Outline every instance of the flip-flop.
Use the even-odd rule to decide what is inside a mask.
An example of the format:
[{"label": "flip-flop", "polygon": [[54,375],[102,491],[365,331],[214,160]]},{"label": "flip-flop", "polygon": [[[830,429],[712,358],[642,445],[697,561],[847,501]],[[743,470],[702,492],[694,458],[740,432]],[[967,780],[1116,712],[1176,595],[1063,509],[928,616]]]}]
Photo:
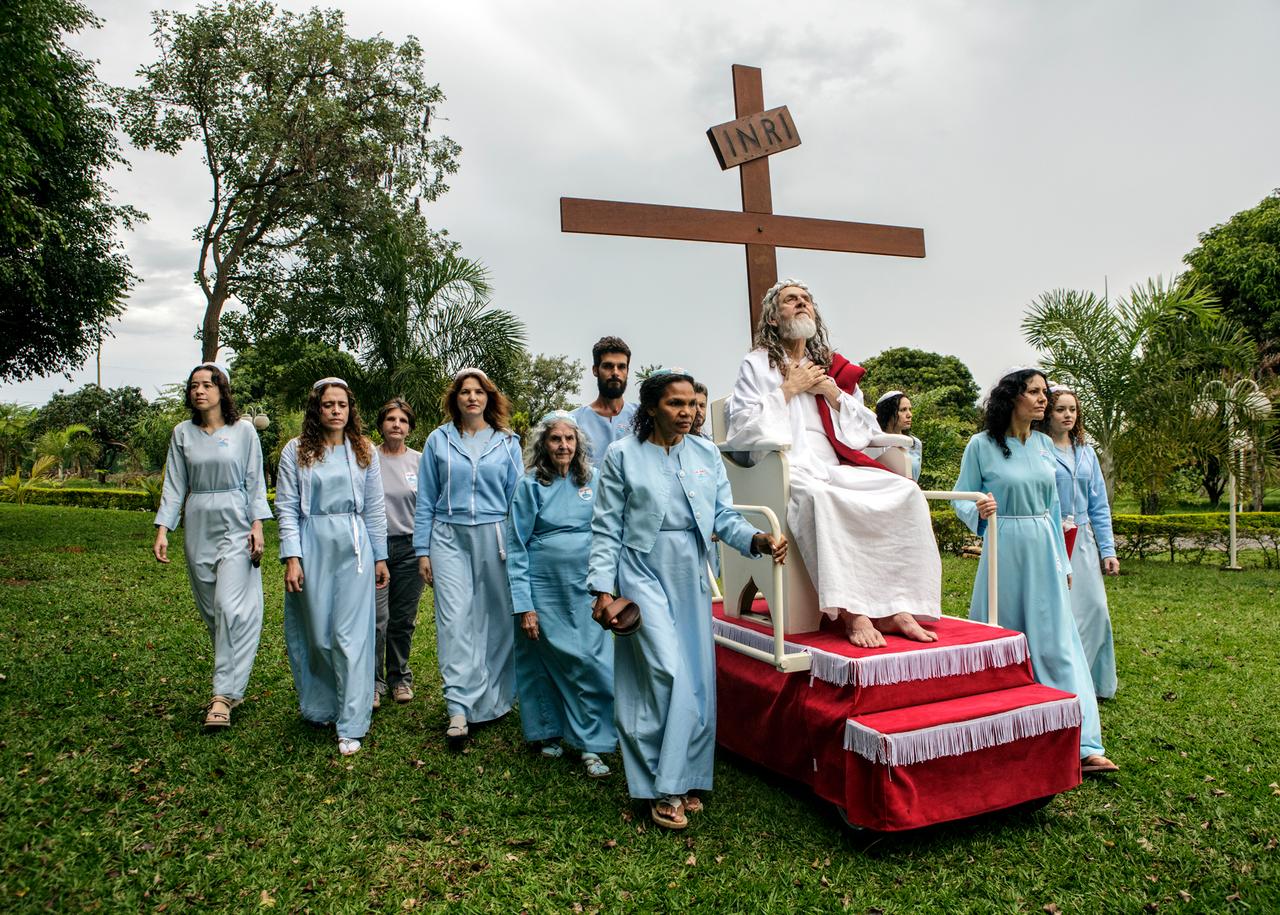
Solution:
[{"label": "flip-flop", "polygon": [[1118,772],[1120,767],[1106,757],[1099,754],[1095,754],[1081,759],[1081,770],[1082,774],[1102,774]]},{"label": "flip-flop", "polygon": [[[663,799],[651,799],[649,803],[652,821],[661,827],[672,830],[684,830],[688,825],[688,820],[683,811],[683,805],[679,803],[673,804]],[[663,813],[659,807],[663,807],[674,810],[674,814]]]},{"label": "flip-flop", "polygon": [[540,749],[540,755],[545,758],[555,759],[563,756],[563,749],[559,743],[548,742],[543,744]]},{"label": "flip-flop", "polygon": [[704,808],[704,804],[700,797],[690,794],[686,794],[682,799],[683,807],[686,814],[693,814],[700,813]]}]

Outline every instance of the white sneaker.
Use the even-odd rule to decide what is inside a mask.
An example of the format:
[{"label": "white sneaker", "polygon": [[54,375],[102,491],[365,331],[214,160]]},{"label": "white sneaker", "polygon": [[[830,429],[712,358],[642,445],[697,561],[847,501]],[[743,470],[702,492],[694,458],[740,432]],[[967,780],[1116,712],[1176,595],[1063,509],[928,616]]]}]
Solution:
[{"label": "white sneaker", "polygon": [[360,740],[352,738],[340,738],[338,740],[338,746],[340,754],[344,756],[350,756],[360,751],[361,747]]}]

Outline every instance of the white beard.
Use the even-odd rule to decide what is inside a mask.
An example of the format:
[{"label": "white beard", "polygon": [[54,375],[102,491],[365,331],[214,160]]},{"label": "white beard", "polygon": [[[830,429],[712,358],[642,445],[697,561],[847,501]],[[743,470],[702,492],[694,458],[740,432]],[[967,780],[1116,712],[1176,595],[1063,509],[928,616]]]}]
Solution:
[{"label": "white beard", "polygon": [[798,315],[788,320],[779,322],[779,331],[781,338],[788,341],[801,340],[808,341],[816,335],[817,329],[815,319],[807,315]]}]

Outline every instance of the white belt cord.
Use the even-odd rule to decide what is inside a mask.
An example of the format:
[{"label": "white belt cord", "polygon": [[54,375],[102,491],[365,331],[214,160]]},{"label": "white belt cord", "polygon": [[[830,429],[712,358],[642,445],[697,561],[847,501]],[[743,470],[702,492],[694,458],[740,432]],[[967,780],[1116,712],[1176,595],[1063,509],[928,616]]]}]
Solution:
[{"label": "white belt cord", "polygon": [[505,548],[505,540],[502,522],[495,522],[494,527],[497,539],[499,559],[505,562],[507,556]]},{"label": "white belt cord", "polygon": [[359,516],[352,512],[351,517],[354,550],[357,564],[357,573],[362,575],[363,571],[362,551],[360,543],[359,524]]}]

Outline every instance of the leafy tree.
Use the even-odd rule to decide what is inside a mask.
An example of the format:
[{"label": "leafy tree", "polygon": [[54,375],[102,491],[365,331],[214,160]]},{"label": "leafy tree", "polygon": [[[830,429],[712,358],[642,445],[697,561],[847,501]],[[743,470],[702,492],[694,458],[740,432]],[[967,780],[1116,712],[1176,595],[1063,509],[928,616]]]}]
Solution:
[{"label": "leafy tree", "polygon": [[200,245],[195,276],[207,300],[202,328],[203,358],[212,359],[219,349],[219,317],[247,276],[287,276],[291,255],[315,237],[341,237],[353,227],[372,224],[369,212],[415,208],[419,199],[432,200],[445,190],[444,176],[455,171],[459,147],[446,137],[430,136],[432,109],[444,99],[440,89],[424,82],[422,46],[412,37],[399,46],[381,37],[360,40],[347,35],[344,16],[338,11],[277,12],[270,2],[228,0],[201,7],[191,14],[162,11],[153,14],[159,60],[138,70],[144,84],[120,95],[123,125],[136,145],[175,155],[188,141],[198,142],[212,181],[212,205],[208,220],[196,232]]},{"label": "leafy tree", "polygon": [[174,426],[190,416],[189,410],[185,407],[183,387],[180,383],[164,387],[159,396],[152,400],[145,411],[139,416],[128,437],[127,442],[130,453],[134,455],[143,470],[159,470],[164,467],[170,439]]},{"label": "leafy tree", "polygon": [[1186,281],[1197,283],[1211,291],[1221,304],[1222,313],[1240,323],[1258,343],[1264,357],[1266,370],[1271,373],[1280,357],[1280,189],[1265,198],[1255,207],[1237,213],[1229,220],[1200,235],[1200,244],[1185,256],[1184,261],[1191,269],[1184,277]]},{"label": "leafy tree", "polygon": [[40,409],[34,424],[34,431],[38,433],[61,430],[70,425],[81,424],[88,428],[97,446],[98,468],[105,473],[113,469],[117,459],[124,450],[137,422],[147,412],[148,405],[139,388],[130,386],[105,389],[95,384],[88,384],[69,394],[59,391]]},{"label": "leafy tree", "polygon": [[535,423],[550,411],[557,409],[572,409],[579,390],[579,383],[585,369],[584,363],[579,360],[572,360],[566,355],[553,356],[525,354],[522,365],[511,391],[514,413],[523,415],[525,428]]},{"label": "leafy tree", "polygon": [[[249,310],[254,320],[228,320],[238,340],[253,340],[253,334],[267,329],[271,336],[250,343],[235,363],[236,389],[251,398],[259,395],[254,369],[266,355],[275,367],[259,374],[272,378],[266,390],[284,391],[281,406],[300,408],[313,380],[325,374],[339,374],[352,385],[363,412],[370,417],[392,396],[405,397],[420,415],[415,440],[441,422],[440,399],[456,371],[468,365],[482,368],[505,393],[515,391],[525,360],[523,323],[511,312],[490,307],[491,289],[485,267],[440,244],[418,215],[401,213],[340,245],[311,246],[290,279],[287,299],[267,288]],[[330,365],[345,359],[347,368],[316,373],[321,357]],[[293,396],[297,381],[306,385]]]},{"label": "leafy tree", "polygon": [[1030,305],[1022,326],[1026,340],[1040,351],[1042,364],[1052,379],[1069,384],[1078,396],[1088,430],[1097,447],[1109,497],[1113,497],[1117,476],[1136,486],[1145,512],[1157,511],[1159,491],[1176,468],[1192,456],[1194,424],[1193,407],[1202,384],[1225,367],[1251,358],[1251,343],[1238,327],[1223,321],[1211,294],[1192,281],[1171,286],[1158,279],[1136,286],[1114,304],[1087,291],[1059,290],[1045,293]]},{"label": "leafy tree", "polygon": [[103,173],[121,162],[112,113],[102,103],[105,88],[95,77],[91,63],[65,45],[64,34],[99,25],[97,20],[78,0],[15,0],[5,4],[4,28],[0,30],[0,166],[0,381],[11,382],[75,369],[87,359],[122,309],[121,300],[135,278],[115,236],[117,227],[130,225],[142,215],[132,208],[112,204]]},{"label": "leafy tree", "polygon": [[915,402],[916,398],[926,392],[935,392],[933,403],[940,414],[970,420],[976,416],[976,402],[979,392],[970,370],[958,357],[929,352],[906,347],[898,347],[886,350],[859,363],[866,371],[863,386],[868,404],[873,404],[882,393],[891,390],[902,390]]}]

